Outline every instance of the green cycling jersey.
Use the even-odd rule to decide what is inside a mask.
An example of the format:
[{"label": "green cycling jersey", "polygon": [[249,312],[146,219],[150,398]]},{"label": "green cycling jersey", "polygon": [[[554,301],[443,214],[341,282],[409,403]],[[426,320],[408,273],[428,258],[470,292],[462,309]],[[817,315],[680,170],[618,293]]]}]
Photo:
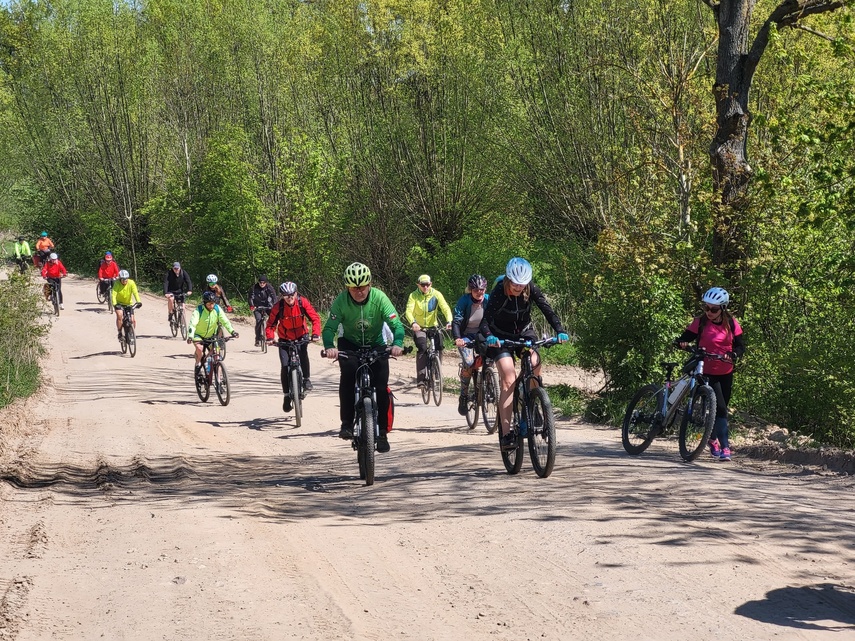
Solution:
[{"label": "green cycling jersey", "polygon": [[405,333],[404,327],[390,299],[380,290],[372,287],[364,303],[360,304],[354,301],[347,291],[341,293],[332,304],[329,317],[324,325],[322,333],[323,344],[326,349],[333,348],[336,336],[340,335],[348,341],[356,345],[365,347],[385,345],[383,334],[383,326],[386,322],[394,334],[393,345],[402,346]]}]

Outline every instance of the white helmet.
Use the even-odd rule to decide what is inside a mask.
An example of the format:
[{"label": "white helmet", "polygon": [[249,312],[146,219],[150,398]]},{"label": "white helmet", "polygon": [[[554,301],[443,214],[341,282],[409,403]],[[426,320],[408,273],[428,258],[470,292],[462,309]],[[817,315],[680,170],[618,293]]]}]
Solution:
[{"label": "white helmet", "polygon": [[127,270],[120,270],[118,275],[120,280],[124,280],[129,278],[130,274]]},{"label": "white helmet", "polygon": [[51,260],[56,260],[58,259],[58,255],[55,253],[50,253],[49,258]]},{"label": "white helmet", "polygon": [[721,306],[722,308],[726,308],[729,302],[729,294],[725,289],[718,287],[713,287],[706,292],[703,296],[702,301],[707,304]]},{"label": "white helmet", "polygon": [[216,284],[218,281],[218,277],[214,274],[211,274],[207,275],[206,280],[208,284]]},{"label": "white helmet", "polygon": [[507,263],[505,276],[512,282],[518,285],[527,285],[532,279],[532,268],[530,263],[522,257],[514,257]]}]

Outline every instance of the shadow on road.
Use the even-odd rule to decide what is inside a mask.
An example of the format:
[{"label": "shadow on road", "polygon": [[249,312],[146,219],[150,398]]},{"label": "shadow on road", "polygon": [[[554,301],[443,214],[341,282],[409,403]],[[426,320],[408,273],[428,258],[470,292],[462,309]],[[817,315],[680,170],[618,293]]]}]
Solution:
[{"label": "shadow on road", "polygon": [[839,632],[855,630],[855,591],[850,587],[826,583],[807,586],[782,588],[768,592],[765,599],[746,603],[735,610],[736,614],[758,621],[775,625],[800,629]]}]

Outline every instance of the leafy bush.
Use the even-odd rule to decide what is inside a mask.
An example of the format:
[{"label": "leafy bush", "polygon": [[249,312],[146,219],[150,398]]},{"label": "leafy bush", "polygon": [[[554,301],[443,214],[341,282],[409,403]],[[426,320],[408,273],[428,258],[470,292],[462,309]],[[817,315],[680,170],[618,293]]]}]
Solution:
[{"label": "leafy bush", "polygon": [[7,405],[16,398],[29,396],[37,389],[39,382],[39,358],[43,352],[41,339],[47,332],[49,326],[39,323],[39,314],[44,302],[33,287],[28,276],[19,276],[14,274],[7,280],[0,280],[0,407]]}]

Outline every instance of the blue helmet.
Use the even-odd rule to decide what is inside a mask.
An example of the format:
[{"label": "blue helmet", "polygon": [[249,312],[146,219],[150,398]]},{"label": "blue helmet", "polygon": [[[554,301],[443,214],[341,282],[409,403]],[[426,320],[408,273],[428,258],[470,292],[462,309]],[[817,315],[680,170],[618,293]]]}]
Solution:
[{"label": "blue helmet", "polygon": [[512,283],[519,285],[527,285],[532,279],[532,268],[530,263],[522,257],[514,257],[507,263],[505,275]]}]

